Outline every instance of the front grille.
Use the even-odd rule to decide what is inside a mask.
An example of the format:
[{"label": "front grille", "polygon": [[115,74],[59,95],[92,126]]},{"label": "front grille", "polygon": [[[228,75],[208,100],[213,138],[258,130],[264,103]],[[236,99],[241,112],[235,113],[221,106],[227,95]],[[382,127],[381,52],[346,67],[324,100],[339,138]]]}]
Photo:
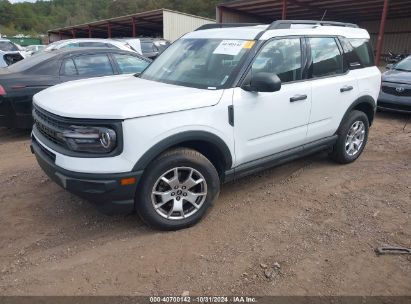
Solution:
[{"label": "front grille", "polygon": [[[37,138],[52,150],[64,155],[68,155],[74,157],[91,158],[110,157],[119,155],[122,151],[123,147],[122,128],[122,120],[107,120],[85,119],[62,117],[46,111],[35,104],[33,104],[33,113],[32,111],[34,122],[33,132]],[[73,151],[67,143],[63,135],[65,131],[72,130],[72,126],[83,126],[104,127],[112,129],[117,133],[117,145],[115,149],[109,153],[94,153]]]},{"label": "front grille", "polygon": [[34,106],[33,109],[33,113],[34,123],[37,129],[44,137],[58,146],[66,148],[66,144],[64,140],[61,135],[64,131],[68,129],[69,125],[61,120],[58,116],[49,113]]},{"label": "front grille", "polygon": [[[398,85],[397,87],[386,86],[382,86],[382,91],[387,94],[398,96],[405,96],[403,97],[411,96],[411,89],[407,89],[402,87],[403,86]],[[403,90],[402,90],[398,88],[403,88]]]}]

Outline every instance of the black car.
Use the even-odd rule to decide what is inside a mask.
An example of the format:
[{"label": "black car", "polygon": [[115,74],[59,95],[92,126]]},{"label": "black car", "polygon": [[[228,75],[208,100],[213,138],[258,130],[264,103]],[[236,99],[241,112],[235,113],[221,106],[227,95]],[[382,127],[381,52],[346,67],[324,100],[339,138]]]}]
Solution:
[{"label": "black car", "polygon": [[0,69],[0,127],[20,128],[27,129],[31,128],[33,123],[31,114],[32,108],[32,99],[33,95],[44,89],[57,84],[69,81],[87,78],[122,74],[141,73],[152,61],[133,52],[111,49],[89,49],[83,48],[72,50],[59,50],[52,52],[42,52],[8,67]]},{"label": "black car", "polygon": [[382,85],[380,94],[378,100],[378,108],[382,110],[388,110],[406,113],[411,113],[411,55],[396,64],[386,66],[389,70],[382,74]]}]

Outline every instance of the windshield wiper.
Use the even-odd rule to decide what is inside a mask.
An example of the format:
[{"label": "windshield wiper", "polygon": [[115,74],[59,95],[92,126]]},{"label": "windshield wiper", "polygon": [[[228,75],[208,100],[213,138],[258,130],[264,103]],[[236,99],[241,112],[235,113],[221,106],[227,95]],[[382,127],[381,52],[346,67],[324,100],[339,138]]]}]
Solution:
[{"label": "windshield wiper", "polygon": [[396,68],[394,70],[400,71],[411,72],[411,70],[404,69],[400,69]]}]

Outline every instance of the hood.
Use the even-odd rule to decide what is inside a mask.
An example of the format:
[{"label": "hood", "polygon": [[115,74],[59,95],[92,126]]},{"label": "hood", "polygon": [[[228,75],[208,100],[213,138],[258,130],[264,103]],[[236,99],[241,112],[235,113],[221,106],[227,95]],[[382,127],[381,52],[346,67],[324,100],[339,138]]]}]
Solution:
[{"label": "hood", "polygon": [[68,82],[47,89],[35,95],[33,99],[34,103],[45,110],[57,115],[65,117],[99,119],[124,119],[161,114],[216,105],[222,96],[223,90],[206,90],[173,85],[141,79],[131,75],[120,75]]},{"label": "hood", "polygon": [[407,84],[411,84],[411,72],[396,70],[389,70],[382,74],[382,80],[385,82],[390,82]]}]

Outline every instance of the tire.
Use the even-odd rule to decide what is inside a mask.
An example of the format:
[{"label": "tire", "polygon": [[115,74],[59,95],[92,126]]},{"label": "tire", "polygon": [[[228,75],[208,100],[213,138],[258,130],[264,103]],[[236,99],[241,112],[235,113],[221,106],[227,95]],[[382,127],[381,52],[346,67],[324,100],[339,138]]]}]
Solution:
[{"label": "tire", "polygon": [[136,195],[135,206],[137,212],[144,222],[151,227],[161,230],[176,230],[186,228],[192,226],[202,219],[208,209],[218,197],[220,189],[220,179],[215,167],[205,156],[194,150],[186,148],[178,148],[166,152],[157,157],[147,168],[143,176]]},{"label": "tire", "polygon": [[[342,164],[347,164],[352,162],[356,160],[362,153],[366,145],[368,139],[369,127],[369,121],[367,115],[363,112],[357,110],[353,110],[343,122],[338,131],[337,130],[338,139],[334,146],[330,157],[335,161]],[[352,136],[355,130],[355,126],[358,126],[356,136]],[[362,139],[361,145],[359,144],[361,137]],[[361,132],[364,135],[359,136]],[[361,128],[363,128],[363,133],[361,130]],[[352,145],[350,145],[350,138]]]}]

